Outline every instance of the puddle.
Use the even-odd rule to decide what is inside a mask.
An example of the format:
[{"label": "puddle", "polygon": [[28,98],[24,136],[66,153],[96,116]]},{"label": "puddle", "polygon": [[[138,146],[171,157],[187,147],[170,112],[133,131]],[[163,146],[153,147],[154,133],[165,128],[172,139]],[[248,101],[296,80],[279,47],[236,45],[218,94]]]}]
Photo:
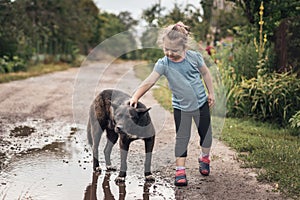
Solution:
[{"label": "puddle", "polygon": [[3,166],[8,164],[15,156],[21,154],[25,154],[31,151],[39,150],[44,148],[45,146],[50,145],[56,142],[58,143],[66,141],[70,135],[73,131],[75,125],[63,123],[65,122],[48,121],[41,119],[27,119],[26,121],[14,123],[9,122],[6,118],[0,118],[1,124],[2,124],[0,132],[0,156],[4,159],[1,159],[0,164],[0,171]]},{"label": "puddle", "polygon": [[117,199],[121,200],[126,199],[141,199],[145,200],[152,199],[174,199],[174,191],[169,184],[168,187],[162,180],[158,180],[157,179],[155,183],[151,183],[143,181],[141,177],[131,176],[127,177],[126,183],[115,184],[114,180],[117,176],[117,173],[112,173],[108,172],[100,175],[93,173],[93,180],[91,184],[85,189],[84,199],[104,199],[108,200]]},{"label": "puddle", "polygon": [[13,130],[9,131],[11,132],[10,136],[17,137],[28,136],[32,134],[35,130],[36,129],[28,126],[17,126],[19,127],[15,127]]},{"label": "puddle", "polygon": [[[65,200],[70,199],[74,200],[79,199],[141,199],[175,199],[174,189],[172,185],[165,181],[155,176],[157,180],[152,184],[146,183],[143,179],[143,165],[134,169],[128,170],[128,175],[124,184],[117,185],[114,180],[119,173],[115,172],[106,173],[104,170],[101,174],[96,174],[92,172],[92,156],[88,147],[82,139],[85,133],[82,129],[73,127],[72,125],[58,122],[48,122],[41,120],[26,120],[28,121],[12,126],[9,125],[2,130],[6,130],[6,134],[1,134],[2,142],[6,140],[6,145],[0,146],[0,152],[8,153],[9,158],[5,167],[0,172],[0,200],[22,199],[41,200]],[[11,130],[17,130],[13,127],[19,127],[18,133],[26,129],[27,136],[11,137]],[[118,166],[119,155],[116,147],[112,155],[112,161]],[[105,161],[100,159],[102,169]],[[130,164],[135,162],[135,158],[128,163]]]}]

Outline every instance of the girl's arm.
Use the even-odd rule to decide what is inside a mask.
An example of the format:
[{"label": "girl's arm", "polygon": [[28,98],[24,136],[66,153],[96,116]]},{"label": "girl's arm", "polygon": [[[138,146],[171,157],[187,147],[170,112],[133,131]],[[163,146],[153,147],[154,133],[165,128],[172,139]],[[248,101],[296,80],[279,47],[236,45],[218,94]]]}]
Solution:
[{"label": "girl's arm", "polygon": [[154,71],[152,71],[152,72],[141,84],[132,96],[132,97],[129,102],[130,105],[136,107],[137,105],[138,100],[155,84],[160,77],[160,74],[158,72]]},{"label": "girl's arm", "polygon": [[212,77],[208,68],[205,64],[203,65],[201,66],[203,67],[199,67],[200,72],[202,76],[208,91],[208,102],[210,107],[212,107],[215,103],[214,91],[213,86]]}]

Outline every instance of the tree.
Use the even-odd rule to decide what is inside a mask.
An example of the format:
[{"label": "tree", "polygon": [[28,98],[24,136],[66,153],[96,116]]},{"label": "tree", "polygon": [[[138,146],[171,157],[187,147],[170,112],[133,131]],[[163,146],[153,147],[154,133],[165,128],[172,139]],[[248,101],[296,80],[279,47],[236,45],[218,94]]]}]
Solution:
[{"label": "tree", "polygon": [[203,21],[205,21],[209,23],[210,23],[212,17],[213,1],[211,0],[202,0],[201,2],[200,0],[201,7],[202,5],[203,13],[204,13],[203,16]]},{"label": "tree", "polygon": [[284,1],[276,0],[265,1],[259,0],[229,0],[236,3],[236,5],[242,8],[245,16],[247,16],[249,23],[253,25],[254,29],[259,30],[259,16],[258,12],[262,1],[264,10],[263,13],[263,31],[266,35],[268,40],[270,44],[269,45],[273,44],[275,47],[276,56],[275,61],[277,66],[276,67],[278,71],[287,71],[291,66],[295,71],[299,70],[299,57],[297,53],[300,52],[300,44],[297,35],[299,31],[299,14],[300,2],[297,0],[288,0]]},{"label": "tree", "polygon": [[267,1],[259,0],[227,0],[233,2],[243,10],[244,12],[243,14],[246,16],[250,24],[256,25],[258,28],[259,17],[258,13],[261,2],[263,2],[264,10],[264,22],[265,20],[264,26],[265,32],[270,36],[274,36],[275,32],[274,33],[275,29],[279,26],[281,20],[286,18],[299,16],[299,12],[300,2],[297,0],[288,0],[284,1],[278,0],[271,0]]},{"label": "tree", "polygon": [[[133,26],[137,23],[131,16],[130,12],[122,12],[118,15],[111,13],[101,11],[99,15],[99,20],[98,31],[100,34],[99,42],[104,42],[100,44],[102,45],[102,50],[107,51],[105,52],[114,56],[118,56],[123,53],[127,53],[131,49],[137,49],[137,44],[135,38],[132,31]],[[120,56],[124,58],[132,57],[132,55],[130,54]]]},{"label": "tree", "polygon": [[5,55],[20,55],[29,58],[33,55],[45,54],[50,55],[73,55],[75,49],[79,49],[83,53],[87,53],[87,50],[96,43],[97,38],[94,37],[95,33],[95,29],[97,23],[99,10],[98,9],[92,0],[66,0],[62,1],[56,0],[46,0],[42,1],[36,0],[17,0],[13,1],[5,0],[0,3],[0,20],[3,25],[0,29],[0,36],[1,48],[0,56]]},{"label": "tree", "polygon": [[[22,34],[22,32],[19,27],[20,23],[19,25],[20,20],[14,16],[23,10],[19,11],[15,8],[13,3],[9,0],[1,0],[0,5],[0,24],[1,22],[0,31],[0,57],[7,56],[11,57],[12,59],[12,56],[16,55],[18,48],[18,36]],[[27,20],[25,19],[23,18],[23,20]]]},{"label": "tree", "polygon": [[162,4],[158,3],[150,7],[150,8],[143,10],[142,19],[143,19],[147,22],[150,27],[159,27],[161,24],[159,22],[161,19],[162,10],[163,12],[165,9],[165,7],[161,7],[161,5]]},{"label": "tree", "polygon": [[138,21],[133,19],[130,12],[126,11],[124,12],[120,12],[118,16],[118,17],[125,26],[124,28],[127,30],[129,30],[133,28],[134,26],[138,24]]}]

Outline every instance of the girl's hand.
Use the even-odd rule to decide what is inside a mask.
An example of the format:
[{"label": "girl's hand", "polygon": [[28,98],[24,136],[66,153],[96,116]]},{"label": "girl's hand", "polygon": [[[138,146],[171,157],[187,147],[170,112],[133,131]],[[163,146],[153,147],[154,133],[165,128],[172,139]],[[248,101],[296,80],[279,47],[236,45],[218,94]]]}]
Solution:
[{"label": "girl's hand", "polygon": [[138,100],[132,97],[129,101],[129,105],[135,108],[137,107]]},{"label": "girl's hand", "polygon": [[208,94],[208,101],[209,107],[213,107],[215,104],[215,99],[214,94]]}]

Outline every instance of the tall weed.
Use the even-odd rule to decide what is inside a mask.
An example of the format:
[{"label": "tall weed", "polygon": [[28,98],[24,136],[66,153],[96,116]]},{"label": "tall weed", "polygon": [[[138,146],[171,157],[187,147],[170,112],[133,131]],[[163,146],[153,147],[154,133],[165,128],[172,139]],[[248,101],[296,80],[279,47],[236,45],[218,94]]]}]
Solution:
[{"label": "tall weed", "polygon": [[288,124],[288,121],[295,112],[300,109],[300,81],[295,74],[291,74],[287,73],[281,74],[275,72],[266,74],[257,78],[248,79],[243,79],[241,83],[232,89],[232,93],[231,100],[227,103],[231,103],[230,115],[239,117],[244,116],[249,116],[262,121],[267,121],[274,122],[280,125],[284,126]]}]

